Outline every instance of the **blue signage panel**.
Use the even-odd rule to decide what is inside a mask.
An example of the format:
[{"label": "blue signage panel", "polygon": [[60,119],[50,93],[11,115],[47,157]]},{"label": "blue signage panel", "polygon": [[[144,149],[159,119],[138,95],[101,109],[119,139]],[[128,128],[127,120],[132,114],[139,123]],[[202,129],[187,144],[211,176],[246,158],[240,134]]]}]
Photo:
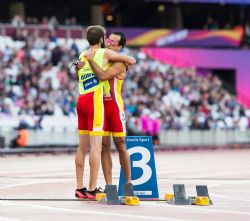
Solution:
[{"label": "blue signage panel", "polygon": [[[126,146],[130,156],[131,166],[131,170],[132,182],[134,186],[135,195],[141,198],[159,198],[156,171],[155,165],[153,145],[151,136],[127,136],[126,139]],[[121,168],[119,184],[118,193],[120,197],[122,194],[122,185],[125,184],[125,177],[123,172]]]}]

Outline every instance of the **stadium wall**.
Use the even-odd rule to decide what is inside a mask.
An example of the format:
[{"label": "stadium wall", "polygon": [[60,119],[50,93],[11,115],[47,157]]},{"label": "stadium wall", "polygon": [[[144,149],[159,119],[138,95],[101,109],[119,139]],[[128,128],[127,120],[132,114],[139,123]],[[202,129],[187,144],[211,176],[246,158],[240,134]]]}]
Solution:
[{"label": "stadium wall", "polygon": [[[208,131],[198,130],[182,131],[170,130],[166,131],[162,130],[159,135],[160,139],[160,145],[166,148],[173,146],[197,146],[206,147],[207,145],[214,146],[227,145],[234,144],[238,144],[238,145],[250,142],[250,130],[243,131],[237,130],[206,130]],[[40,148],[47,147],[76,147],[78,144],[78,136],[77,131],[67,130],[67,127],[62,131],[56,131],[56,128],[51,128],[51,130],[36,130],[38,131],[31,130],[29,131],[28,148],[36,147]],[[1,130],[0,133],[0,137],[4,137],[5,147],[9,147],[12,139],[16,136],[11,128],[7,131],[5,127],[5,131]]]}]

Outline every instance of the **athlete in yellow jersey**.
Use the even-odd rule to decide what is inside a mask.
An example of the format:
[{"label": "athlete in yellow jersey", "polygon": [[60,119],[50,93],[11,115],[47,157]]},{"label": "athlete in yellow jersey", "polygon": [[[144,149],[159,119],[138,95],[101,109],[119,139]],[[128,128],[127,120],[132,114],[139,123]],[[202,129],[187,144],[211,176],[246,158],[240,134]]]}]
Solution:
[{"label": "athlete in yellow jersey", "polygon": [[[126,183],[131,183],[131,179],[130,160],[129,155],[126,149],[125,142],[126,131],[125,124],[125,117],[123,101],[121,94],[122,85],[125,77],[126,70],[126,66],[121,62],[113,62],[110,66],[106,71],[99,68],[97,64],[94,61],[94,54],[92,53],[87,56],[90,65],[97,76],[101,80],[109,80],[110,88],[110,92],[108,95],[104,95],[105,122],[105,134],[103,138],[102,161],[102,165],[106,184],[112,184],[112,162],[110,150],[111,146],[110,135],[112,135],[117,150],[118,150],[120,162],[122,168],[126,179]],[[106,47],[117,52],[121,50],[125,46],[126,40],[125,35],[120,32],[113,32],[106,41]]]},{"label": "athlete in yellow jersey", "polygon": [[[85,61],[83,66],[78,70],[79,86],[79,96],[77,104],[79,141],[79,146],[77,150],[75,162],[76,166],[76,171],[77,187],[75,195],[80,198],[94,198],[97,191],[96,185],[101,157],[102,140],[104,125],[104,109],[103,100],[104,92],[108,93],[109,89],[109,85],[103,81],[98,79],[92,69],[85,57],[90,53],[95,52],[93,59],[97,66],[103,70],[105,70],[110,61],[121,61],[131,65],[135,63],[134,59],[124,55],[120,55],[111,50],[100,48],[104,43],[105,33],[106,33],[104,28],[100,26],[90,26],[87,30],[87,39],[90,45],[90,48],[82,53],[79,58],[80,61]],[[89,187],[88,191],[83,185],[83,177],[85,157],[89,144],[90,144],[89,162],[90,168],[90,174]]]}]

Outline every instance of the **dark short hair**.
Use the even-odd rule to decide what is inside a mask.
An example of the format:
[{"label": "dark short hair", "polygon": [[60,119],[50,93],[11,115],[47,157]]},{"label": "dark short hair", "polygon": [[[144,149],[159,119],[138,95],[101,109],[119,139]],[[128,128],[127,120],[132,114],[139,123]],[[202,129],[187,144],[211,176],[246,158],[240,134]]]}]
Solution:
[{"label": "dark short hair", "polygon": [[122,49],[126,44],[126,39],[125,35],[121,32],[112,32],[114,33],[110,33],[112,34],[120,36],[120,40],[118,45],[121,46],[122,46]]},{"label": "dark short hair", "polygon": [[94,45],[99,43],[100,39],[103,38],[103,40],[106,32],[104,28],[103,27],[99,25],[94,25],[96,26],[89,26],[87,29],[87,39],[90,45]]}]

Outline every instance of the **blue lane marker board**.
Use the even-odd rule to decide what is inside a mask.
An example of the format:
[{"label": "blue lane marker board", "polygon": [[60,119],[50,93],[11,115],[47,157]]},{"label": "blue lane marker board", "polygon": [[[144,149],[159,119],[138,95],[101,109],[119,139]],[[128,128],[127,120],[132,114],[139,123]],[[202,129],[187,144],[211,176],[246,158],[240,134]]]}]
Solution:
[{"label": "blue lane marker board", "polygon": [[[131,166],[131,170],[132,182],[134,186],[135,195],[141,198],[159,198],[156,171],[153,145],[151,136],[126,136],[126,146],[130,156]],[[125,177],[122,169],[121,168],[119,184],[118,193],[120,197],[122,194],[122,185],[125,184]]]}]

